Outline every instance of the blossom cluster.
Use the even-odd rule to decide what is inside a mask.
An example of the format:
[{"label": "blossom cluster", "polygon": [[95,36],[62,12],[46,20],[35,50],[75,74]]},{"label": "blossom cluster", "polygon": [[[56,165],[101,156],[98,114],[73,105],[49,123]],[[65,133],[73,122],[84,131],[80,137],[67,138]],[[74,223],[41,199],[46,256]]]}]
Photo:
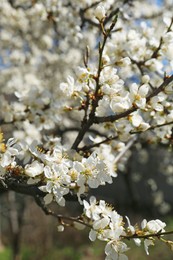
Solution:
[{"label": "blossom cluster", "polygon": [[[172,104],[171,102],[173,90],[172,85],[168,84],[163,90],[159,92],[157,96],[150,96],[155,91],[151,88],[150,77],[147,75],[142,76],[142,84],[133,83],[127,88],[124,81],[118,76],[117,69],[110,67],[106,67],[101,71],[100,80],[100,92],[102,97],[99,101],[96,113],[97,117],[103,117],[111,115],[117,115],[132,109],[133,111],[115,122],[114,127],[121,140],[125,141],[128,140],[132,132],[145,131],[154,125],[169,124],[164,128],[154,130],[157,137],[165,142],[171,135],[171,125],[167,126],[172,122]],[[73,77],[69,76],[66,84],[65,82],[60,84],[60,88],[67,98],[75,97],[81,100],[85,103],[88,93],[93,96],[96,82],[93,80],[96,76],[96,72],[85,68],[78,68],[78,76],[76,82]]]},{"label": "blossom cluster", "polygon": [[[158,219],[147,221],[145,218],[141,223],[141,229],[137,226],[132,226],[128,218],[127,219],[128,226],[126,228],[122,217],[109,205],[104,202],[106,201],[101,200],[97,202],[95,197],[91,197],[89,202],[84,200],[84,216],[88,219],[89,223],[92,228],[89,234],[90,241],[95,241],[96,238],[103,241],[107,242],[105,249],[106,259],[113,260],[117,259],[121,259],[125,260],[129,258],[124,254],[129,248],[123,241],[122,242],[123,238],[133,238],[133,235],[140,238],[134,238],[134,241],[137,246],[141,246],[141,239],[144,239],[144,246],[147,256],[149,253],[148,248],[150,245],[154,245],[154,239],[148,235],[157,234],[165,231],[166,224]],[[147,238],[144,237],[147,236]]]},{"label": "blossom cluster", "polygon": [[[2,94],[0,98],[0,115],[4,122],[14,123],[17,131],[13,135],[18,138],[22,135],[29,139],[27,131],[28,126],[34,128],[35,139],[39,138],[39,130],[52,129],[57,125],[61,127],[66,126],[72,123],[68,114],[71,110],[76,113],[81,104],[85,103],[88,96],[92,98],[96,85],[95,78],[97,74],[97,65],[92,59],[87,68],[79,67],[75,69],[81,60],[81,53],[78,46],[82,49],[88,44],[91,54],[96,57],[96,45],[98,34],[94,27],[90,34],[91,29],[88,25],[87,30],[83,30],[81,17],[77,15],[80,9],[85,10],[84,17],[84,22],[91,21],[97,25],[108,16],[112,5],[112,0],[107,0],[101,5],[96,6],[96,8],[89,8],[96,1],[89,1],[75,2],[68,7],[65,3],[54,1],[40,1],[26,8],[24,1],[17,1],[12,7],[8,1],[2,0],[0,6],[2,21],[1,39],[2,59],[5,68],[2,72],[3,76],[0,81]],[[99,102],[96,112],[98,116],[103,116],[121,113],[133,107],[137,110],[128,117],[121,119],[115,123],[114,128],[123,142],[129,138],[129,132],[144,131],[153,125],[169,123],[172,119],[172,104],[168,97],[172,92],[171,86],[146,102],[147,96],[152,92],[152,88],[157,88],[161,82],[161,77],[164,72],[169,73],[171,69],[172,56],[171,51],[173,39],[171,20],[171,14],[168,8],[160,18],[160,27],[155,31],[154,19],[148,24],[143,21],[138,23],[138,27],[132,21],[131,16],[133,11],[133,20],[138,19],[139,9],[136,3],[129,9],[118,0],[115,7],[120,7],[120,17],[117,22],[117,32],[112,34],[105,46],[102,59],[103,67],[100,77],[100,89],[102,97]],[[172,126],[154,130],[156,136],[165,142],[170,136]],[[132,77],[140,78],[140,82],[132,82]],[[7,44],[11,51],[6,56],[6,48]],[[13,102],[6,97],[14,94]],[[141,3],[149,13],[147,3]],[[67,75],[67,83],[54,83],[63,81]],[[61,21],[61,26],[54,30],[59,21]],[[70,73],[74,69],[76,76]],[[22,119],[24,127],[19,123]],[[124,13],[128,16],[123,20]],[[42,35],[38,42],[38,35]],[[81,118],[78,112],[77,118]],[[61,120],[66,116],[67,120]],[[14,41],[11,41],[11,34]],[[16,30],[19,26],[20,30]]]},{"label": "blossom cluster", "polygon": [[93,241],[97,238],[100,240],[108,242],[105,248],[105,252],[107,256],[105,259],[118,259],[119,256],[124,256],[124,252],[128,249],[126,243],[122,242],[120,236],[124,234],[124,225],[122,217],[114,210],[103,201],[101,200],[98,204],[94,196],[90,198],[90,204],[86,201],[84,201],[84,215],[88,218],[92,225],[92,228],[89,234],[89,238]]},{"label": "blossom cluster", "polygon": [[[162,238],[160,233],[164,232],[165,224],[161,220],[142,221],[140,228],[132,225],[127,217],[127,229],[122,217],[112,207],[102,200],[98,202],[93,196],[88,203],[84,197],[88,190],[113,182],[113,177],[117,177],[117,169],[124,170],[130,154],[130,148],[140,137],[148,143],[160,142],[171,145],[172,139],[173,109],[173,51],[173,20],[169,0],[165,0],[165,8],[153,4],[151,9],[151,1],[122,1],[104,0],[99,4],[96,0],[70,1],[45,0],[41,1],[25,1],[21,0],[13,1],[1,0],[0,5],[1,27],[0,34],[1,38],[0,47],[1,51],[0,62],[1,73],[0,84],[0,122],[2,130],[0,134],[0,180],[8,190],[8,178],[16,179],[27,186],[34,185],[43,193],[45,206],[55,200],[61,206],[65,206],[66,196],[71,195],[76,196],[79,203],[83,205],[83,213],[80,219],[86,225],[92,227],[88,237],[93,241],[97,238],[107,243],[105,249],[106,259],[127,259],[125,252],[129,249],[123,239],[134,239],[135,244],[139,246],[143,238],[146,253],[148,254],[148,246],[154,244],[154,236]],[[2,132],[11,137],[5,142]],[[168,172],[173,170],[169,167]]]},{"label": "blossom cluster", "polygon": [[25,141],[17,142],[13,139],[10,139],[5,146],[1,145],[0,166],[6,169],[7,172],[17,166],[17,161],[20,160],[25,165],[20,174],[28,176],[28,184],[35,183],[42,181],[43,185],[38,188],[47,194],[44,199],[46,204],[50,203],[54,199],[60,206],[65,206],[65,200],[64,195],[65,195],[72,191],[77,194],[80,203],[82,203],[81,196],[86,192],[88,187],[93,188],[98,188],[98,186],[108,183],[112,183],[112,177],[116,176],[115,172],[110,171],[106,162],[100,159],[98,155],[94,152],[87,158],[78,155],[62,146],[59,138],[51,139],[52,147],[48,152],[44,152],[44,148],[39,148],[39,143],[35,141],[28,145]]}]

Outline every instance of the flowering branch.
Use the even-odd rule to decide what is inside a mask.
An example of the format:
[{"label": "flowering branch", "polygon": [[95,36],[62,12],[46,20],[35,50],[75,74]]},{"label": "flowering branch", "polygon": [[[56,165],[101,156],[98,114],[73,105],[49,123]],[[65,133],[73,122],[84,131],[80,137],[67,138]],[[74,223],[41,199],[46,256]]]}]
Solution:
[{"label": "flowering branch", "polygon": [[[123,219],[114,208],[103,200],[98,201],[95,197],[88,198],[88,189],[96,189],[102,185],[111,184],[117,176],[116,170],[125,168],[125,162],[129,159],[130,150],[136,141],[141,141],[138,133],[143,133],[142,140],[152,143],[158,141],[168,144],[172,137],[173,112],[172,87],[173,80],[172,69],[173,18],[166,5],[163,17],[159,17],[160,13],[151,10],[152,2],[142,1],[134,5],[132,0],[117,1],[113,4],[109,0],[91,2],[87,1],[68,1],[64,3],[60,1],[32,1],[28,4],[24,4],[20,1],[0,1],[0,16],[3,17],[1,25],[1,58],[2,76],[0,82],[0,141],[0,194],[12,190],[22,194],[32,196],[45,214],[55,217],[58,221],[58,230],[63,231],[64,226],[72,226],[77,228],[86,227],[90,228],[89,237],[91,241],[98,239],[106,242],[105,251],[106,259],[127,259],[125,253],[128,249],[125,240],[133,239],[136,245],[140,245],[143,240],[146,254],[150,245],[154,245],[155,238],[160,239],[173,249],[173,242],[164,240],[163,235],[173,234],[173,231],[165,231],[166,224],[158,219],[148,221],[144,219],[141,223],[141,227],[131,225],[127,216],[127,228]],[[58,206],[65,206],[67,201],[77,201],[84,208],[80,217],[64,216],[51,210],[47,205],[56,202]],[[157,20],[150,20],[151,24],[139,21],[145,6],[146,16]],[[79,66],[85,46],[87,46],[83,59],[83,67]],[[13,137],[5,141],[2,131],[7,136]],[[156,23],[160,25],[160,30],[155,30]],[[151,136],[144,133],[153,129]],[[98,43],[99,38],[103,39]],[[67,78],[66,82],[61,81]],[[119,18],[117,24],[117,14]]]},{"label": "flowering branch", "polygon": [[78,148],[77,149],[78,153],[80,151],[89,151],[93,148],[95,147],[99,147],[101,144],[108,143],[113,140],[115,140],[119,137],[117,136],[113,136],[115,137],[106,137],[106,139],[104,139],[104,140],[97,143],[95,143],[91,145],[86,145],[82,147]]},{"label": "flowering branch", "polygon": [[[87,223],[86,223],[83,221],[81,216],[74,217],[70,216],[63,216],[65,215],[55,213],[55,212],[48,208],[46,206],[42,199],[38,196],[35,196],[35,200],[38,206],[43,210],[46,215],[50,215],[54,217],[58,220],[58,222],[64,226],[70,226],[68,225],[74,226],[74,223],[78,223],[84,226],[86,226],[90,228],[92,228],[92,226]],[[63,222],[65,221],[70,221],[71,223],[71,224]]]},{"label": "flowering branch", "polygon": [[173,234],[173,230],[171,231],[160,232],[153,234],[147,234],[143,235],[135,234],[127,236],[122,236],[122,238],[126,239],[130,240],[128,239],[133,239],[137,238],[141,239],[142,238],[146,239],[149,238],[156,237],[160,238],[161,236]]},{"label": "flowering branch", "polygon": [[99,43],[99,56],[98,65],[97,74],[95,78],[96,86],[95,91],[92,102],[92,108],[87,121],[86,114],[86,112],[82,123],[82,127],[77,136],[72,146],[72,149],[76,150],[78,146],[82,140],[85,134],[89,129],[92,124],[93,124],[94,120],[95,112],[98,105],[98,103],[101,98],[100,94],[99,96],[100,84],[100,75],[103,68],[102,61],[103,51],[105,47],[106,42],[111,32],[114,28],[117,20],[117,15],[114,20],[110,26],[109,29],[105,31],[102,20],[100,20],[100,25],[103,35],[103,42],[101,46]]},{"label": "flowering branch", "polygon": [[[146,131],[152,130],[158,128],[169,125],[173,125],[173,121],[169,122],[168,122],[161,124],[154,125],[149,127]],[[134,134],[144,133],[142,132],[144,131],[132,131],[129,133]]]},{"label": "flowering branch", "polygon": [[[96,116],[93,121],[93,122],[97,124],[102,123],[109,122],[113,122],[119,119],[126,117],[138,109],[137,107],[132,107],[126,111],[116,115],[107,116],[103,117],[98,117]],[[154,88],[153,92],[146,98],[146,101],[149,102],[151,98],[157,95],[162,91],[163,91],[165,87],[169,85],[173,80],[173,75],[166,77],[166,78],[163,82],[158,88]]]}]

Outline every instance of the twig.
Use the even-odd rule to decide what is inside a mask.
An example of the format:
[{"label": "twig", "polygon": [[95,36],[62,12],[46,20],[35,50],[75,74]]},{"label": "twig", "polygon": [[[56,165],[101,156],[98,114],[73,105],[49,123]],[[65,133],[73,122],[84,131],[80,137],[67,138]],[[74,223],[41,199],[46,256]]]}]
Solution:
[{"label": "twig", "polygon": [[42,199],[38,196],[36,196],[35,199],[36,202],[39,207],[43,210],[46,215],[50,215],[54,217],[61,223],[62,223],[62,220],[70,221],[71,222],[75,222],[86,226],[90,228],[92,228],[92,226],[82,220],[81,216],[73,217],[69,216],[65,216],[61,214],[58,214],[51,210],[52,209],[47,208],[43,200],[44,199]]},{"label": "twig", "polygon": [[114,161],[114,163],[117,163],[122,157],[130,148],[135,142],[137,140],[137,136],[136,135],[134,136],[129,140],[127,144],[124,148],[117,156]]},{"label": "twig", "polygon": [[102,144],[107,143],[113,140],[115,140],[119,137],[117,136],[113,136],[115,137],[108,137],[104,140],[97,143],[95,143],[91,145],[86,145],[80,148],[77,148],[77,151],[88,151],[93,148],[96,147],[98,147]]},{"label": "twig", "polygon": [[[150,126],[145,132],[148,131],[148,130],[152,130],[156,128],[163,127],[163,126],[172,125],[173,123],[173,121],[172,121],[170,122],[169,122],[157,125],[153,126]],[[131,131],[130,134],[138,134],[142,133],[145,131]]]},{"label": "twig", "polygon": [[[163,37],[161,37],[160,40],[159,45],[153,53],[151,57],[152,58],[157,58],[158,57],[158,53],[162,46],[163,42]],[[172,18],[171,22],[167,30],[167,33],[171,31],[171,29],[173,22],[173,18]]]},{"label": "twig", "polygon": [[129,235],[125,236],[121,236],[121,237],[129,240],[129,239],[140,238],[138,239],[142,238],[146,239],[147,238],[156,237],[160,237],[160,236],[173,234],[173,231],[168,231],[164,232],[160,232],[152,234],[142,235],[135,234],[128,236]]}]

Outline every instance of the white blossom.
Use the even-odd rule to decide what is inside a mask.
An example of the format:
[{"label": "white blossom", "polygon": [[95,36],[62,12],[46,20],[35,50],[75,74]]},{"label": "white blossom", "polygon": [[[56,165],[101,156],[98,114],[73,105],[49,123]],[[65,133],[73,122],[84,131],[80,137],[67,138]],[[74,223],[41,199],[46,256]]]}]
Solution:
[{"label": "white blossom", "polygon": [[[0,5],[1,28],[0,33],[1,40],[0,45],[1,50],[0,63],[1,70],[0,85],[0,121],[4,138],[0,130],[0,185],[6,189],[10,189],[12,180],[19,186],[36,185],[41,191],[44,207],[48,207],[50,203],[55,202],[60,206],[65,206],[67,197],[74,196],[84,209],[79,219],[69,217],[68,222],[73,226],[82,229],[85,225],[90,227],[89,238],[92,242],[98,239],[106,243],[105,249],[106,259],[127,260],[126,252],[128,248],[125,242],[125,237],[130,235],[138,247],[144,240],[144,248],[148,256],[149,246],[154,244],[156,236],[160,237],[160,233],[165,231],[166,224],[158,219],[148,221],[144,219],[140,225],[132,225],[127,217],[127,228],[124,223],[123,218],[114,208],[103,200],[98,200],[93,196],[89,200],[82,198],[88,191],[113,182],[113,177],[118,177],[117,169],[125,171],[134,140],[137,148],[141,139],[147,143],[163,143],[170,146],[172,139],[173,101],[172,73],[173,67],[173,31],[171,6],[172,0],[166,0],[164,5],[155,4],[156,1],[134,1],[133,5],[128,1],[120,1],[108,0],[99,3],[93,0],[67,1],[48,0],[31,3],[22,0],[12,1],[1,0]],[[169,210],[169,204],[163,201],[163,193],[157,190],[153,196],[155,205],[162,205],[158,207],[162,213]],[[58,231],[63,231],[67,219],[63,220],[63,216],[59,218]],[[118,18],[114,27],[114,15],[118,11]],[[169,174],[168,182],[172,183],[170,169]],[[139,234],[145,238],[133,238]],[[133,139],[132,135],[139,136]],[[30,192],[29,187],[26,193]]]},{"label": "white blossom", "polygon": [[144,219],[141,224],[142,228],[143,229],[144,229],[151,233],[163,232],[165,231],[164,229],[166,225],[165,223],[158,219],[154,220],[152,220],[148,222]]},{"label": "white blossom", "polygon": [[43,173],[43,164],[42,164],[37,161],[33,161],[30,165],[26,165],[25,170],[26,175],[27,175],[34,178],[35,177]]},{"label": "white blossom", "polygon": [[146,97],[148,93],[149,89],[149,86],[147,84],[143,84],[143,85],[139,87],[136,83],[133,83],[130,87],[130,97],[132,104],[134,104],[138,107],[142,109],[144,109],[146,105]]},{"label": "white blossom", "polygon": [[95,17],[100,21],[102,21],[106,16],[106,11],[103,5],[98,5],[96,9],[95,10]]}]

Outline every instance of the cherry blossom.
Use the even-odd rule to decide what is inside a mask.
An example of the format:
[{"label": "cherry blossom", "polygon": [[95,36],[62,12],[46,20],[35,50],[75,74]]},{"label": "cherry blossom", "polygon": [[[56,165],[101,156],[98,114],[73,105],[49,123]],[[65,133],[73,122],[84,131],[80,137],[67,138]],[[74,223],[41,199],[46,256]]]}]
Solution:
[{"label": "cherry blossom", "polygon": [[[148,221],[144,219],[140,225],[133,225],[128,216],[124,219],[114,208],[103,200],[97,200],[94,196],[88,197],[88,193],[102,185],[110,184],[117,180],[119,171],[128,171],[128,161],[131,155],[131,147],[139,147],[141,140],[144,144],[161,143],[168,147],[172,147],[173,101],[173,73],[173,21],[171,9],[173,3],[168,0],[163,4],[157,4],[153,1],[119,1],[108,0],[100,1],[90,0],[58,1],[54,0],[34,1],[15,1],[1,0],[0,5],[1,27],[0,34],[1,38],[0,47],[1,51],[0,62],[1,73],[0,84],[0,183],[3,189],[12,190],[33,196],[38,204],[46,213],[57,217],[58,222],[57,231],[62,232],[65,226],[70,224],[80,230],[86,226],[90,229],[88,238],[92,241],[98,239],[105,242],[105,259],[128,259],[125,252],[129,249],[126,243],[126,239],[133,240],[138,247],[143,243],[146,254],[149,254],[149,246],[154,245],[156,237],[168,244],[172,250],[172,242],[164,239],[166,223],[158,219]],[[64,217],[51,212],[48,205],[55,201],[60,206],[65,207],[68,198],[73,198],[84,209],[80,217]],[[149,183],[153,188],[155,203],[163,201],[163,194],[157,190],[157,186],[150,179]],[[162,205],[162,212],[169,210],[169,205],[165,201]],[[172,168],[168,167],[165,172],[172,173]]]}]

